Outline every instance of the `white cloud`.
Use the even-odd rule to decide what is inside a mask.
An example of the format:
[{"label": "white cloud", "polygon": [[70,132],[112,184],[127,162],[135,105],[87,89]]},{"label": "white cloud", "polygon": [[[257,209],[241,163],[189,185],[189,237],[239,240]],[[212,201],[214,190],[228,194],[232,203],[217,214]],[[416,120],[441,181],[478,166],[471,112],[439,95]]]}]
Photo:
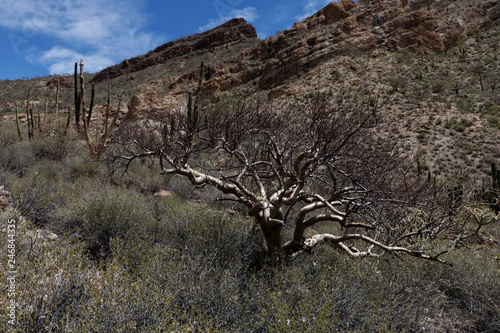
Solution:
[{"label": "white cloud", "polygon": [[304,6],[302,14],[296,16],[296,19],[300,21],[314,14],[320,9],[332,2],[332,0],[306,0],[306,4]]},{"label": "white cloud", "polygon": [[57,46],[43,53],[42,57],[40,59],[40,63],[47,65],[51,73],[72,73],[74,70],[74,63],[78,62],[82,59],[84,62],[84,70],[87,72],[95,72],[112,65],[116,62],[111,58],[97,53],[82,54],[73,50],[58,46]]},{"label": "white cloud", "polygon": [[259,16],[255,7],[247,7],[243,9],[233,9],[228,11],[220,12],[218,18],[214,19],[210,19],[207,24],[198,28],[198,32],[203,32],[213,28],[220,25],[233,18],[244,18],[248,22],[254,22]]},{"label": "white cloud", "polygon": [[45,47],[38,44],[38,49],[30,48],[27,52],[26,59],[31,62],[41,64],[49,68],[51,74],[71,72],[75,61],[84,60],[86,72],[96,71],[130,57],[146,52],[163,42],[164,38],[141,30],[147,18],[140,10],[146,0],[0,0],[0,26],[10,29],[27,39],[32,39],[40,37],[48,37],[56,42]]}]

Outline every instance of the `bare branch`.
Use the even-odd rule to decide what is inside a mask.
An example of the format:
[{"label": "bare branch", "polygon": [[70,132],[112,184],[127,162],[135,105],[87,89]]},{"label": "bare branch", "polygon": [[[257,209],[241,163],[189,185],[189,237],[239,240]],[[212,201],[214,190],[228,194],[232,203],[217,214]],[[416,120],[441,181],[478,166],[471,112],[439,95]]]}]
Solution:
[{"label": "bare branch", "polygon": [[[347,248],[343,242],[351,240],[360,240],[373,245],[388,252],[400,252],[424,259],[435,261],[446,264],[450,264],[437,258],[448,251],[444,251],[434,256],[425,255],[422,250],[412,250],[404,247],[388,246],[377,241],[367,236],[359,234],[349,234],[340,236],[336,236],[331,234],[317,234],[304,241],[303,247],[305,251],[310,251],[319,244],[324,243],[341,246],[344,250]],[[358,252],[350,250],[348,253],[354,256],[378,256],[368,251],[362,252]]]}]

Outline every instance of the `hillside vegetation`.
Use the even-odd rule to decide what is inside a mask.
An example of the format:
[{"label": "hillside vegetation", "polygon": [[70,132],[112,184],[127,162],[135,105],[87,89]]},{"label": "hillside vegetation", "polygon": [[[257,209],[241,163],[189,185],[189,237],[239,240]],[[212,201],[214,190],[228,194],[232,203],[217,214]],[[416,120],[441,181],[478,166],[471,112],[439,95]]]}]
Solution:
[{"label": "hillside vegetation", "polygon": [[[19,319],[18,332],[115,331],[136,332],[166,331],[267,332],[300,331],[323,332],[339,331],[360,332],[469,331],[496,332],[500,326],[500,268],[498,247],[473,243],[453,249],[445,256],[453,267],[416,258],[391,255],[380,258],[353,259],[332,248],[322,247],[306,256],[257,269],[260,241],[252,221],[210,203],[185,201],[194,194],[187,184],[176,178],[168,179],[150,171],[147,165],[136,165],[128,175],[106,176],[106,165],[89,159],[81,142],[48,138],[19,143],[14,129],[2,127],[1,166],[0,178],[11,190],[17,209],[9,208],[1,212],[2,223],[13,218],[17,224],[17,250]],[[179,194],[173,198],[157,198],[147,193],[166,186]],[[59,235],[55,240],[36,234],[48,229]],[[498,223],[484,231],[498,238]],[[2,260],[2,276],[4,280],[5,264]],[[6,233],[2,233],[2,244],[6,242]],[[144,185],[150,191],[139,192]],[[9,327],[2,321],[3,329]]]}]

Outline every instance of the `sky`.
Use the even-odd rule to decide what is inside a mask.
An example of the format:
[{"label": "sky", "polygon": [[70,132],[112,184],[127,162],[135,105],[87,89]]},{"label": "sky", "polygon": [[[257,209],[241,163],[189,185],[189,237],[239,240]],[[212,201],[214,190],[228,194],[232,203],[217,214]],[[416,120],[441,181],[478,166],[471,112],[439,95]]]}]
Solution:
[{"label": "sky", "polygon": [[65,74],[74,72],[74,63],[83,59],[86,72],[93,73],[132,57],[144,54],[160,45],[172,40],[208,30],[223,23],[232,18],[241,17],[256,27],[258,38],[266,38],[291,27],[294,23],[311,15],[333,0],[179,0],[175,1],[165,0],[0,0],[0,80],[28,78],[53,74]]}]

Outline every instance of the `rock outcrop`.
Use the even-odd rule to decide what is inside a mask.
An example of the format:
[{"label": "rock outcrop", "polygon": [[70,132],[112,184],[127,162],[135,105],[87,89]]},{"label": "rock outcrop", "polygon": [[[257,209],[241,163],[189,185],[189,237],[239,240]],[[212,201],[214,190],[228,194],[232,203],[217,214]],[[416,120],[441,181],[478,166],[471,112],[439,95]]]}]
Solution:
[{"label": "rock outcrop", "polygon": [[466,2],[459,2],[448,0],[439,2],[440,18],[438,21],[438,31],[442,37],[446,48],[455,46],[466,40],[467,36],[492,23],[500,20],[500,1],[496,0],[488,0],[477,2],[470,4]]},{"label": "rock outcrop", "polygon": [[401,49],[416,50],[435,53],[444,50],[444,46],[442,38],[436,30],[437,26],[434,16],[430,11],[419,8],[423,5],[430,4],[429,0],[425,1],[413,2],[405,0],[360,0],[356,3],[351,0],[343,0],[339,2],[333,2],[310,17],[296,24],[281,35],[273,37],[261,42],[259,46],[255,51],[257,56],[265,62],[260,83],[260,88],[266,88],[278,85],[296,73],[316,66],[325,60],[336,55],[348,55],[355,56],[380,51],[395,52]]},{"label": "rock outcrop", "polygon": [[125,60],[120,64],[105,69],[95,75],[92,82],[99,82],[104,80],[131,73],[136,72],[149,67],[167,62],[175,58],[184,57],[190,57],[207,52],[215,52],[218,48],[229,47],[236,43],[240,43],[248,40],[257,39],[257,34],[255,28],[243,19],[233,19],[220,26],[206,32],[200,34],[196,34],[189,37],[167,43],[149,52],[145,55]]},{"label": "rock outcrop", "polygon": [[59,87],[65,89],[75,88],[73,87],[75,86],[71,83],[68,83],[65,79],[61,78],[51,78],[47,83],[47,87],[50,89],[55,89],[57,88],[58,80],[59,82]]},{"label": "rock outcrop", "polygon": [[173,192],[166,190],[159,190],[153,194],[155,195],[153,196],[163,198],[168,197],[172,197],[174,196]]},{"label": "rock outcrop", "polygon": [[13,107],[12,103],[10,103],[7,99],[3,98],[4,99],[0,99],[0,109],[4,109],[11,108]]},{"label": "rock outcrop", "polygon": [[[347,0],[331,3],[313,15],[296,24],[282,34],[262,40],[257,40],[255,28],[242,19],[234,19],[217,28],[163,45],[143,56],[130,59],[96,74],[94,82],[142,70],[148,67],[171,61],[179,70],[173,75],[162,79],[165,86],[172,91],[181,89],[187,95],[187,90],[179,85],[195,85],[199,76],[199,69],[192,66],[193,59],[205,60],[211,55],[204,81],[203,95],[205,99],[214,102],[219,100],[224,92],[234,87],[252,82],[260,89],[269,89],[283,85],[292,77],[316,68],[327,60],[339,55],[355,56],[393,53],[401,51],[436,54],[460,43],[471,33],[500,19],[500,2],[496,0],[473,2],[446,0],[360,0],[356,2]],[[163,108],[162,103],[140,107],[132,106],[139,103],[136,95],[128,108],[139,113],[143,108],[154,109]],[[280,88],[269,95],[271,99],[283,94],[290,94]],[[246,46],[235,49],[234,53],[226,52],[236,44]],[[183,66],[191,60],[191,67]],[[168,92],[167,97],[173,93]]]}]

